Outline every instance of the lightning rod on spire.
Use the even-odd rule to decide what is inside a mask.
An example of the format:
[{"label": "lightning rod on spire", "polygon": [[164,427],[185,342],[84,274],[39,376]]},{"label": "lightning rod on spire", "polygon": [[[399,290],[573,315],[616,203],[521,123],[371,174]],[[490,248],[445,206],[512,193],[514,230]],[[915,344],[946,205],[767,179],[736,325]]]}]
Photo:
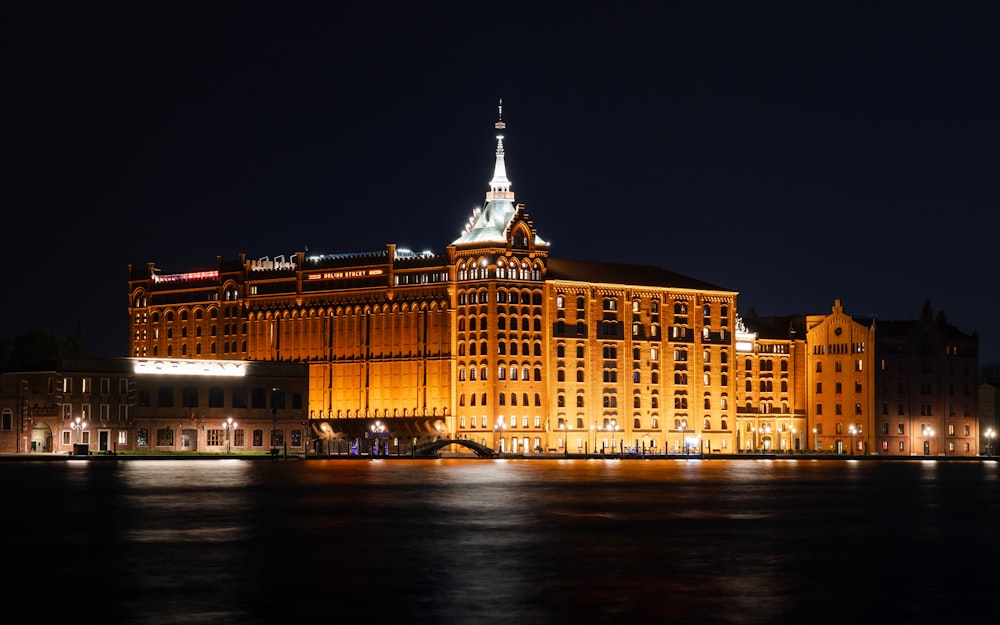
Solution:
[{"label": "lightning rod on spire", "polygon": [[505,128],[505,124],[502,119],[502,98],[500,98],[498,102],[498,120],[495,126],[496,129],[501,130]]}]

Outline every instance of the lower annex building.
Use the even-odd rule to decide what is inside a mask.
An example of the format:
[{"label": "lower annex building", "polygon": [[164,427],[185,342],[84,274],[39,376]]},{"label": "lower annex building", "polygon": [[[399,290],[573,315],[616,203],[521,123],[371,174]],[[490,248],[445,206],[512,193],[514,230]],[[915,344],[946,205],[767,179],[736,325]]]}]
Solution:
[{"label": "lower annex building", "polygon": [[[397,449],[429,437],[469,439],[505,452],[712,452],[814,450],[850,453],[977,455],[978,449],[975,389],[978,340],[947,326],[922,358],[910,353],[928,340],[909,333],[907,322],[889,323],[884,345],[877,324],[854,321],[836,301],[831,314],[786,318],[781,331],[759,319],[737,317],[737,291],[654,267],[554,258],[523,205],[514,201],[500,132],[496,138],[494,174],[484,204],[443,254],[415,253],[392,244],[372,253],[315,255],[299,252],[290,257],[217,259],[213,267],[191,272],[164,273],[153,263],[129,267],[130,357],[293,362],[308,364],[308,420],[319,449],[329,449],[333,441],[358,440],[376,425],[388,432]],[[972,397],[958,404],[920,402],[919,394],[965,387],[971,374]],[[876,377],[898,363],[908,353],[907,383],[892,392]]]},{"label": "lower annex building", "polygon": [[220,452],[304,453],[309,443],[309,425],[306,417],[308,365],[301,363],[228,361],[218,360],[60,357],[31,370],[0,373],[0,453],[54,453],[79,454],[131,452]]}]

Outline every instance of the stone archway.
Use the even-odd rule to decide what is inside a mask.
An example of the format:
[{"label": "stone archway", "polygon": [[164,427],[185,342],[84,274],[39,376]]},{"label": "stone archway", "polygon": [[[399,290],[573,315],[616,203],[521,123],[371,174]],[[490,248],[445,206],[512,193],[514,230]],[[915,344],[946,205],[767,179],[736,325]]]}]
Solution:
[{"label": "stone archway", "polygon": [[28,442],[28,448],[30,452],[39,453],[51,453],[53,450],[53,440],[51,430],[47,424],[41,423],[35,423],[31,429],[30,438]]}]

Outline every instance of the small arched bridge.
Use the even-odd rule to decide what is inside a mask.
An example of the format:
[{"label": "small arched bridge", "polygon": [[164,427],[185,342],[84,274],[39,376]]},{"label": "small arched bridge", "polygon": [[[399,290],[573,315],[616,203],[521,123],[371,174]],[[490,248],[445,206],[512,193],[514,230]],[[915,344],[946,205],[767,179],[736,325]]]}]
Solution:
[{"label": "small arched bridge", "polygon": [[459,439],[450,439],[446,440],[439,440],[419,446],[415,450],[415,455],[420,456],[434,456],[442,449],[451,445],[456,445],[463,446],[472,450],[478,457],[489,458],[495,457],[498,455],[496,451],[486,446],[471,440]]}]

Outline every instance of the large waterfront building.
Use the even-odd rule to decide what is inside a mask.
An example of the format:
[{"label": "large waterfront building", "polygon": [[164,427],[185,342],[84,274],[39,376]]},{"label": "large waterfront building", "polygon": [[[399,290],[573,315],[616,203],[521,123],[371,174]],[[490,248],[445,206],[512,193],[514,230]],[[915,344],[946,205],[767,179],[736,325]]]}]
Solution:
[{"label": "large waterfront building", "polygon": [[[153,262],[128,268],[129,356],[113,377],[80,372],[81,383],[121,390],[136,363],[254,363],[295,368],[259,374],[300,376],[299,387],[290,379],[272,388],[293,388],[302,403],[280,435],[297,451],[343,450],[373,440],[373,427],[397,452],[432,439],[462,439],[509,453],[782,453],[806,451],[845,454],[972,456],[979,453],[977,384],[978,340],[925,311],[913,322],[853,318],[836,299],[830,313],[766,318],[737,314],[737,291],[656,267],[566,259],[553,255],[523,204],[516,202],[506,171],[502,120],[497,122],[494,170],[485,201],[443,253],[413,252],[392,244],[371,253],[221,258],[193,271],[164,271]],[[128,414],[130,418],[97,442],[98,450],[115,440],[139,449],[217,449],[218,438],[207,431],[231,406],[219,403],[219,384],[202,376],[163,394],[156,410],[107,395],[109,416]],[[0,391],[0,401],[13,389],[17,404],[2,410],[0,445],[17,430],[15,448],[64,450],[72,420],[93,402],[59,399],[50,384],[72,376],[42,373],[30,392],[45,398],[34,405],[57,420],[24,440],[23,377]],[[215,409],[200,428],[188,427],[189,399]],[[271,448],[270,437],[248,439],[241,449]],[[274,409],[277,395],[262,392],[257,403]],[[243,423],[266,423],[267,413],[252,414]],[[143,427],[131,417],[144,409],[149,424]],[[180,407],[169,395],[183,395]]]},{"label": "large waterfront building", "polygon": [[155,263],[129,267],[130,356],[140,358],[185,358],[303,362],[309,365],[309,417],[323,436],[355,438],[378,420],[404,440],[428,436],[463,437],[507,452],[621,450],[628,448],[656,450],[733,451],[736,413],[733,338],[736,319],[736,291],[651,266],[588,262],[553,257],[523,204],[516,203],[506,171],[502,131],[496,137],[495,167],[485,202],[443,254],[415,253],[391,244],[373,253],[313,256],[300,252],[289,258],[218,258],[214,266],[191,272],[161,272]]}]

